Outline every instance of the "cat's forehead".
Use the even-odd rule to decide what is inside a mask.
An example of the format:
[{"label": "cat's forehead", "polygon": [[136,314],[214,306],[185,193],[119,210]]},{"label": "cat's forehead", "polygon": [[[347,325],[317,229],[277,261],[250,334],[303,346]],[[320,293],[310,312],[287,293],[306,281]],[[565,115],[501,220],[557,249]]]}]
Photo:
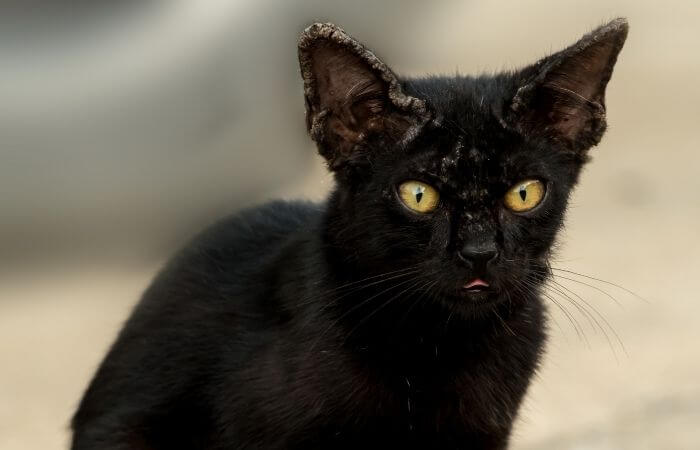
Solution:
[{"label": "cat's forehead", "polygon": [[518,147],[517,143],[506,138],[496,129],[485,127],[482,121],[475,127],[474,122],[462,124],[451,121],[447,123],[440,123],[427,133],[425,138],[416,150],[418,156],[412,163],[428,169],[444,183],[486,180],[500,177],[511,160]]},{"label": "cat's forehead", "polygon": [[474,142],[468,142],[464,136],[459,136],[452,142],[448,142],[438,147],[436,158],[436,162],[441,172],[447,172],[464,167],[479,167],[490,161],[495,160],[498,156],[494,146],[487,144],[477,147]]},{"label": "cat's forehead", "polygon": [[502,155],[495,148],[487,146],[479,147],[470,144],[456,143],[455,145],[437,152],[434,159],[435,168],[441,182],[456,187],[468,185],[471,189],[478,185],[500,180],[503,176],[503,164]]},{"label": "cat's forehead", "polygon": [[430,105],[434,117],[425,126],[421,138],[416,141],[410,159],[402,161],[410,171],[426,174],[443,184],[451,186],[455,191],[478,191],[484,188],[492,188],[497,184],[507,184],[525,172],[539,157],[539,152],[524,141],[521,135],[504,126],[499,113],[504,100],[503,94],[505,81],[501,80],[497,90],[493,85],[493,79],[476,79],[464,77],[459,79],[437,79],[421,80],[411,86],[414,94],[419,95]]},{"label": "cat's forehead", "polygon": [[401,160],[409,176],[415,175],[424,177],[428,181],[438,182],[441,186],[450,186],[453,191],[474,193],[487,190],[495,183],[499,183],[503,181],[507,173],[506,166],[509,160],[507,152],[497,146],[482,142],[477,147],[477,142],[465,135],[454,134],[450,137],[441,136],[433,141],[428,140],[425,146],[416,150],[411,157]]}]

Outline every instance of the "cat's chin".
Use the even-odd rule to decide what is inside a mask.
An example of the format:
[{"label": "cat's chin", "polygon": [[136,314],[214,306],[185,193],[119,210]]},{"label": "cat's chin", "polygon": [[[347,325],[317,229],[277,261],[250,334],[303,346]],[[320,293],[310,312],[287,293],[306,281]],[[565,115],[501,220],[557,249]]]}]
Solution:
[{"label": "cat's chin", "polygon": [[499,290],[492,287],[487,288],[473,289],[459,288],[450,301],[457,304],[458,307],[468,312],[473,312],[485,309],[490,309],[503,301],[503,295]]},{"label": "cat's chin", "polygon": [[458,297],[463,301],[466,301],[476,306],[489,304],[494,303],[498,303],[501,297],[498,292],[491,290],[462,290],[458,293]]}]

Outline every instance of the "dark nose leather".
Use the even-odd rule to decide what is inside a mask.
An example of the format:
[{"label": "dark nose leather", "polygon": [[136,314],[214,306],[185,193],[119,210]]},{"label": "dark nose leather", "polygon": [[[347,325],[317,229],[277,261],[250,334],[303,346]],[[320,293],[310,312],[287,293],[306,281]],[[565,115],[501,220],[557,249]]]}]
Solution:
[{"label": "dark nose leather", "polygon": [[473,265],[475,269],[484,270],[488,263],[496,259],[498,255],[498,251],[496,247],[495,243],[468,243],[458,252],[458,256],[465,262]]}]

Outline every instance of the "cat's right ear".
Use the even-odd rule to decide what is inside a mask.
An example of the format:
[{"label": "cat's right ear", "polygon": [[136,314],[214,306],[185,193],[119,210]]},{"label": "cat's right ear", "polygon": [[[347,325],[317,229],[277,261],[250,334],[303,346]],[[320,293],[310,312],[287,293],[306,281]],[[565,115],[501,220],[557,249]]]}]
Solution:
[{"label": "cat's right ear", "polygon": [[617,57],[624,44],[628,31],[627,20],[620,18],[598,28],[585,36],[573,45],[540,61],[522,72],[526,78],[506,112],[506,122],[527,137],[542,137],[577,152],[581,152],[598,143],[606,127],[605,89],[611,77]]},{"label": "cat's right ear", "polygon": [[425,121],[427,116],[425,103],[421,100],[404,94],[399,81],[390,69],[370,51],[335,25],[327,23],[317,23],[305,29],[299,40],[299,59],[304,85],[308,131],[318,146],[320,154],[325,157],[331,170],[337,170],[349,163],[368,159],[374,150],[368,144],[379,139],[399,140],[413,127]]}]

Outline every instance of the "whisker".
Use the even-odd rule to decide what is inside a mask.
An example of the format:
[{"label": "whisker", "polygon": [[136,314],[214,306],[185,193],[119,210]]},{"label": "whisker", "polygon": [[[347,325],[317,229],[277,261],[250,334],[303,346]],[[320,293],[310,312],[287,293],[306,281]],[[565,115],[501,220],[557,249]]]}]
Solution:
[{"label": "whisker", "polygon": [[[564,330],[559,322],[555,316],[548,311],[547,314],[548,318],[552,319],[552,320],[559,330],[562,336],[566,337],[566,335],[564,332]],[[516,291],[520,290],[518,288],[514,286],[516,289]],[[508,294],[509,299],[510,298],[510,294]]]},{"label": "whisker", "polygon": [[591,348],[590,344],[583,328],[575,317],[559,302],[551,295],[542,291],[543,296],[554,303],[565,315],[570,322],[571,322],[578,337],[580,339],[584,342],[589,349]]},{"label": "whisker", "polygon": [[422,286],[417,289],[419,291],[423,291],[423,294],[417,297],[407,309],[397,323],[394,329],[400,329],[400,327],[407,318],[412,310],[425,298],[425,294],[429,292],[431,288],[435,286],[439,282],[436,280],[434,281],[426,281]]},{"label": "whisker", "polygon": [[[566,292],[555,286],[548,286],[548,288],[553,290],[552,292],[557,294],[568,301],[576,307],[581,314],[585,316],[595,333],[598,328],[605,338],[606,341],[617,362],[619,361],[615,348],[607,332],[598,320],[586,307],[579,304],[570,296]],[[581,298],[581,300],[597,314],[604,322],[616,337],[622,349],[626,353],[624,346],[615,331],[601,314],[587,302]]]},{"label": "whisker", "polygon": [[506,331],[513,336],[516,336],[516,333],[512,330],[498,313],[498,312],[495,306],[492,306],[492,312],[494,313],[501,323]]},{"label": "whisker", "polygon": [[546,298],[555,303],[562,311],[572,324],[579,338],[585,341],[588,346],[587,336],[585,334],[584,328],[580,324],[580,323],[575,317],[565,306],[555,299],[552,295],[547,292],[536,290],[541,286],[528,278],[520,280],[520,281],[531,287],[533,292],[542,295]]},{"label": "whisker", "polygon": [[[614,328],[604,316],[592,305],[576,292],[567,287],[553,279],[548,280],[553,283],[560,288],[567,291],[576,297],[595,313],[602,321],[612,333],[619,345],[625,355],[629,356],[624,343],[617,332]],[[593,318],[598,326],[605,335],[606,338],[611,346],[612,347],[610,340],[605,331],[598,321]]]},{"label": "whisker", "polygon": [[368,314],[353,327],[347,335],[343,342],[343,343],[347,342],[347,339],[368,320],[378,312],[398,298],[409,290],[413,289],[420,284],[424,280],[417,280],[412,284],[405,289],[396,294],[386,301],[382,303],[370,313]]},{"label": "whisker", "polygon": [[338,324],[341,320],[354,311],[370,302],[372,300],[396,288],[406,284],[410,282],[415,281],[414,279],[408,279],[395,284],[383,290],[378,293],[373,295],[361,302],[355,305],[347,311],[342,314],[331,323],[319,336],[315,341],[308,351],[312,352],[315,347],[323,336],[330,330]]},{"label": "whisker", "polygon": [[[588,322],[595,333],[596,331],[596,327],[600,328],[600,325],[596,318],[586,309],[563,291],[556,286],[550,285],[545,285],[545,289],[551,289],[550,293],[558,294],[565,300],[572,304],[579,312]],[[602,329],[603,333],[606,332]]]},{"label": "whisker", "polygon": [[[543,296],[553,302],[562,312],[569,321],[574,329],[579,339],[582,339],[587,342],[587,340],[579,323],[568,311],[563,305],[554,298],[546,293],[542,292]],[[523,288],[529,288],[528,291],[534,294],[537,294],[536,288],[540,287],[525,279],[520,279],[515,281]]]},{"label": "whisker", "polygon": [[[335,300],[341,299],[360,290],[395,279],[414,274],[420,272],[417,265],[369,277],[356,281],[318,293],[314,293],[314,295],[301,299],[301,301],[296,303],[296,306],[302,306],[317,300],[321,297],[336,293],[352,287],[354,288],[346,292]],[[359,286],[354,286],[371,280],[375,281]],[[379,280],[374,279],[384,277]]]},{"label": "whisker", "polygon": [[613,301],[616,305],[622,309],[624,309],[623,305],[619,302],[616,298],[606,291],[594,285],[572,278],[556,274],[551,274],[557,278],[566,280],[583,285],[587,286],[590,288],[602,293]]},{"label": "whisker", "polygon": [[[566,336],[561,325],[557,319],[550,313],[548,311],[548,318],[552,319],[562,335]],[[520,286],[516,285],[513,285],[514,290],[515,289],[516,293],[520,293],[525,296],[529,295],[528,294],[527,292],[523,292]],[[510,302],[512,297],[509,290],[506,290],[506,292]]]},{"label": "whisker", "polygon": [[603,283],[617,288],[629,294],[646,303],[651,303],[650,301],[640,295],[629,289],[623,286],[606,280],[583,274],[571,270],[552,267],[550,265],[550,269],[575,275],[585,278]]}]

